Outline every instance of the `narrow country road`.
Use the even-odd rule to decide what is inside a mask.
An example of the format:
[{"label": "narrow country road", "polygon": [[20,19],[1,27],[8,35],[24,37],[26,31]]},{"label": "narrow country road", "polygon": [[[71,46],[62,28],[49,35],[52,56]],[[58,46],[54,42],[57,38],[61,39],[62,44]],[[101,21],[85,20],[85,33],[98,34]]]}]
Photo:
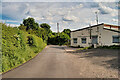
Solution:
[{"label": "narrow country road", "polygon": [[48,46],[36,57],[30,61],[19,67],[13,70],[2,75],[3,78],[78,78],[82,77],[80,75],[79,68],[73,64],[73,63],[70,58],[70,57],[67,56],[63,47],[55,45],[50,45]]}]

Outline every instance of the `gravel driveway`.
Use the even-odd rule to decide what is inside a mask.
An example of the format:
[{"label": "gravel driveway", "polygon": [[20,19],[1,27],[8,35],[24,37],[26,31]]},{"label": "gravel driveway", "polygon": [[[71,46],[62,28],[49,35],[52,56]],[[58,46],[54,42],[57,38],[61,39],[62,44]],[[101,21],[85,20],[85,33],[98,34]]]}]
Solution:
[{"label": "gravel driveway", "polygon": [[[66,50],[66,53],[68,53],[67,55],[72,58],[70,59],[75,62],[74,63],[79,67],[79,69],[80,75],[85,78],[87,77],[88,78],[118,78],[118,50],[102,49],[88,49],[90,50],[86,50],[80,51],[80,50],[76,52],[75,51],[71,51],[67,50],[69,51]],[[65,48],[68,49],[70,48]]]}]

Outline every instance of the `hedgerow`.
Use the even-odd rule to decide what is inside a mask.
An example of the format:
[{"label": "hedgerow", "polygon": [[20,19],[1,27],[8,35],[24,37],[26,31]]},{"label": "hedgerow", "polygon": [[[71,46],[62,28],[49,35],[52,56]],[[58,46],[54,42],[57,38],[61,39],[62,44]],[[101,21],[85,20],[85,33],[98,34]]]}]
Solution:
[{"label": "hedgerow", "polygon": [[25,31],[17,29],[19,28],[14,28],[6,25],[6,24],[0,23],[1,24],[2,24],[2,71],[0,72],[5,72],[14,68],[24,63],[37,55],[46,45],[46,43],[42,40],[43,39],[33,34],[29,34]]}]

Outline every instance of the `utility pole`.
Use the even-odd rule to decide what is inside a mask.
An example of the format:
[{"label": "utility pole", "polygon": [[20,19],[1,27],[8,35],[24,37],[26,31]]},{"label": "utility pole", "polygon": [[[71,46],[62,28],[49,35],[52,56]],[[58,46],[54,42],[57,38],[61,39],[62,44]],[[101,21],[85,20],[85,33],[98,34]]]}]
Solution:
[{"label": "utility pole", "polygon": [[95,12],[96,16],[96,21],[98,26],[98,12]]},{"label": "utility pole", "polygon": [[[96,10],[95,15],[96,13],[96,20],[98,26],[98,12]],[[97,32],[99,32],[99,27],[97,27]]]},{"label": "utility pole", "polygon": [[57,23],[57,31],[59,37],[59,23]]},{"label": "utility pole", "polygon": [[57,29],[58,37],[57,35],[58,39],[58,43],[60,46],[60,41],[59,30],[59,23],[57,23]]},{"label": "utility pole", "polygon": [[90,31],[90,40],[91,38],[91,33],[92,29],[90,23],[89,26],[91,28],[87,29]]},{"label": "utility pole", "polygon": [[88,31],[89,29],[90,39],[90,46],[92,43],[92,39],[91,41],[92,37],[92,29],[91,24],[89,24],[89,28]]}]

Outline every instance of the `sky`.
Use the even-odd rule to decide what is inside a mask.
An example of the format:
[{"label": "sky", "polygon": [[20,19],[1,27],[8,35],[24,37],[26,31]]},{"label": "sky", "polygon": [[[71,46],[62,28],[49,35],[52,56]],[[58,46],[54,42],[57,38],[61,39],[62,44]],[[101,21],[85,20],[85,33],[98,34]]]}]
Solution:
[{"label": "sky", "polygon": [[36,0],[31,0],[28,2],[24,0],[25,1],[19,0],[20,1],[14,0],[5,0],[0,4],[3,12],[0,12],[0,21],[5,22],[9,25],[14,27],[19,25],[22,23],[23,19],[25,19],[29,17],[33,17],[37,23],[38,22],[39,24],[43,23],[47,23],[51,26],[51,30],[54,32],[58,31],[57,30],[57,23],[59,23],[60,32],[61,31],[63,31],[63,29],[69,29],[74,30],[83,28],[89,26],[89,24],[91,25],[95,25],[97,24],[96,20],[96,16],[95,12],[99,13],[98,14],[99,25],[101,23],[103,23],[117,25],[118,25],[118,11],[120,8],[118,5],[117,1],[113,0],[110,1],[112,2],[101,2],[97,0],[88,1],[79,1],[77,0],[73,2],[72,0],[68,2],[64,0],[59,1],[51,0],[53,2],[45,2],[41,0],[41,2]]}]

